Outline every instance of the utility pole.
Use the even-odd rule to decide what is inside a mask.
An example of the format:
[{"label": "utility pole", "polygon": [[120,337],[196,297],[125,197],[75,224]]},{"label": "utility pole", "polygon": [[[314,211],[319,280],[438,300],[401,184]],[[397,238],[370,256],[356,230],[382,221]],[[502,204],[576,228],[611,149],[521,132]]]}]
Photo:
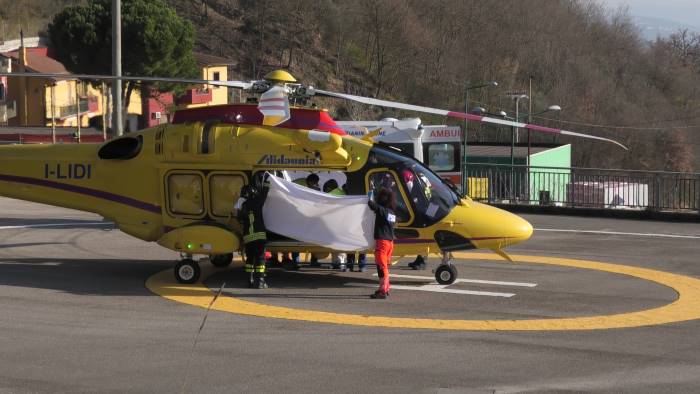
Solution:
[{"label": "utility pole", "polygon": [[80,106],[79,85],[80,81],[76,79],[75,84],[75,89],[76,111],[76,124],[77,130],[76,134],[77,142],[80,143],[81,135],[81,119]]},{"label": "utility pole", "polygon": [[51,100],[51,107],[52,129],[52,143],[56,145],[56,129],[55,106],[55,89],[56,83],[54,80],[50,86]]},{"label": "utility pole", "polygon": [[[20,92],[19,96],[18,115],[20,126],[28,126],[28,119],[27,78],[25,77],[19,77],[19,88]],[[24,37],[23,30],[20,30],[20,47],[18,53],[18,73],[26,73],[27,57],[27,52],[24,43]]]},{"label": "utility pole", "polygon": [[[532,91],[532,82],[533,78],[531,74],[529,77],[529,90],[528,111],[528,124],[532,124],[532,104],[533,100]],[[531,133],[529,127],[527,130],[527,143],[528,147],[527,152],[526,164],[528,167],[528,171],[529,171],[531,148]]]},{"label": "utility pole", "polygon": [[[461,175],[461,189],[464,195],[467,196],[469,195],[468,185],[467,162],[468,134],[468,120],[465,116],[464,123],[463,142],[461,167],[460,171]],[[465,85],[465,113],[469,115],[469,81],[467,81]]]},{"label": "utility pole", "polygon": [[103,140],[105,141],[107,140],[106,133],[106,113],[107,115],[106,99],[105,94],[106,96],[106,85],[104,81],[101,84],[101,95],[100,95],[102,114],[102,124]]},{"label": "utility pole", "polygon": [[[115,77],[122,77],[121,60],[121,0],[112,0],[112,71]],[[113,105],[112,127],[117,136],[123,135],[122,106],[122,80],[117,78],[113,83],[112,99]]]}]

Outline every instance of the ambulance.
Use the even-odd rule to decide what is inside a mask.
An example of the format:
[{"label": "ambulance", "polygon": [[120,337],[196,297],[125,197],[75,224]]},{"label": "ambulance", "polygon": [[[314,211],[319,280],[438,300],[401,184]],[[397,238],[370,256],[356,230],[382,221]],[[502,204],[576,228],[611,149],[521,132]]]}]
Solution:
[{"label": "ambulance", "polygon": [[420,118],[408,118],[402,119],[386,118],[379,121],[337,121],[336,123],[350,135],[361,138],[367,134],[378,131],[374,141],[383,143],[401,150],[405,153],[424,163],[434,172],[442,178],[450,181],[456,185],[460,185],[461,131],[460,126],[432,125],[422,125]]}]

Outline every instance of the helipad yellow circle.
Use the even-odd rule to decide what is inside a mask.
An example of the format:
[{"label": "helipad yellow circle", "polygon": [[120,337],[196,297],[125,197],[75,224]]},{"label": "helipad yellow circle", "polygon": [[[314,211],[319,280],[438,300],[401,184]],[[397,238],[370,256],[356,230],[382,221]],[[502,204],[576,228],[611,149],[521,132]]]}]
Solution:
[{"label": "helipad yellow circle", "polygon": [[[592,261],[540,256],[512,255],[513,259],[518,262],[555,265],[596,270],[626,275],[658,283],[674,289],[678,294],[678,299],[670,304],[651,309],[619,314],[565,318],[513,320],[458,320],[415,318],[406,318],[325,312],[267,305],[230,297],[219,297],[213,305],[212,309],[225,312],[262,317],[347,325],[420,329],[463,330],[582,330],[639,327],[700,319],[700,280],[685,276],[649,269]],[[215,294],[201,283],[186,285],[174,283],[171,270],[165,270],[150,277],[146,283],[147,288],[153,292],[170,300],[204,308],[208,307]],[[483,253],[456,253],[455,257],[462,259],[501,260],[499,256]]]}]

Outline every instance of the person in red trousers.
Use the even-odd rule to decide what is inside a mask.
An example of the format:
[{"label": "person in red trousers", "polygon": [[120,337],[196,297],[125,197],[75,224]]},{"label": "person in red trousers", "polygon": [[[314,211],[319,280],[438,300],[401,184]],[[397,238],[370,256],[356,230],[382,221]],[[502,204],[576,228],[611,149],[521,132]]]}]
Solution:
[{"label": "person in red trousers", "polygon": [[375,212],[376,218],[374,228],[374,238],[376,242],[375,251],[374,255],[380,282],[379,289],[373,294],[369,296],[374,299],[386,299],[389,295],[390,287],[388,266],[393,252],[394,230],[396,223],[396,217],[395,213],[396,205],[396,200],[394,194],[390,189],[382,188],[377,195],[375,203],[371,198],[368,203],[370,208]]}]

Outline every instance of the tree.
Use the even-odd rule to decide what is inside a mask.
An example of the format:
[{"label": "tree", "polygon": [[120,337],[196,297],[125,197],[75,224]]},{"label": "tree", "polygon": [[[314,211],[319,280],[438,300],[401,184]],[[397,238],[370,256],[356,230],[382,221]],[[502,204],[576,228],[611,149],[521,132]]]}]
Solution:
[{"label": "tree", "polygon": [[[123,74],[136,76],[198,78],[198,70],[192,51],[195,39],[195,30],[191,23],[181,18],[162,0],[122,0],[122,66]],[[111,74],[112,21],[110,0],[90,0],[84,5],[69,7],[54,17],[48,28],[49,41],[57,59],[71,72],[93,74]],[[152,86],[161,91],[182,91],[182,85],[162,84],[147,85],[126,81],[122,92],[124,108],[128,108],[131,94],[134,89],[141,88],[145,100]]]}]

